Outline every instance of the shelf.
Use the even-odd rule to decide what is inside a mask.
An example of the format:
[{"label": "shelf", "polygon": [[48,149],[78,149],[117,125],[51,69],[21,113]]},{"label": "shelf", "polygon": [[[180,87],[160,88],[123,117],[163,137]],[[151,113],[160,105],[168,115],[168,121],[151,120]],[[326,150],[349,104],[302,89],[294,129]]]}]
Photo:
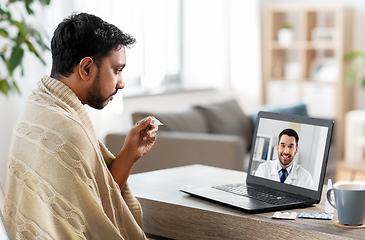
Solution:
[{"label": "shelf", "polygon": [[269,48],[273,50],[288,50],[292,49],[294,50],[301,49],[305,49],[306,47],[306,42],[294,41],[289,45],[287,46],[283,46],[277,41],[271,41],[270,44]]},{"label": "shelf", "polygon": [[262,134],[257,134],[256,142],[255,143],[254,150],[253,159],[256,159],[256,161],[262,161],[271,160],[272,156],[272,142],[273,136]]},{"label": "shelf", "polygon": [[338,49],[338,43],[333,41],[294,41],[289,45],[285,46],[281,45],[278,41],[271,41],[268,46],[269,49],[276,50],[334,50]]},{"label": "shelf", "polygon": [[254,159],[252,160],[258,162],[263,163],[267,161],[267,160],[258,159]]},{"label": "shelf", "polygon": [[308,82],[320,84],[327,85],[325,84],[330,85],[337,84],[337,82],[335,81],[325,81],[312,78],[302,78],[298,80],[299,79],[293,79],[282,77],[273,77],[273,76],[269,78],[269,81],[276,81],[286,83],[286,82],[291,83],[303,83]]},{"label": "shelf", "polygon": [[335,51],[339,48],[339,44],[337,42],[331,41],[308,41],[307,44],[306,49],[311,50],[331,50]]},{"label": "shelf", "polygon": [[[343,56],[352,49],[352,20],[352,9],[339,5],[332,4],[330,5],[277,3],[279,4],[267,4],[265,15],[263,43],[263,59],[264,63],[263,74],[263,103],[273,105],[285,105],[289,102],[306,102],[309,115],[313,117],[332,119],[336,119],[335,134],[340,156],[343,157],[344,121],[345,113],[352,109],[352,103],[353,87],[348,86],[345,79],[345,68],[343,60]],[[281,30],[284,25],[291,25],[291,31]]]}]

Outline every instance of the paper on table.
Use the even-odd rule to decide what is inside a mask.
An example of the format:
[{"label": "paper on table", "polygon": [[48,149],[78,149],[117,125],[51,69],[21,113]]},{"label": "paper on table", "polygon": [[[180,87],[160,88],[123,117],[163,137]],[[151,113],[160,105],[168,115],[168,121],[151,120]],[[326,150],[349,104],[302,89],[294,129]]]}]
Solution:
[{"label": "paper on table", "polygon": [[288,212],[280,213],[282,212],[275,212],[273,216],[271,217],[273,218],[280,219],[295,220],[297,216],[297,213],[295,212],[290,213]]}]

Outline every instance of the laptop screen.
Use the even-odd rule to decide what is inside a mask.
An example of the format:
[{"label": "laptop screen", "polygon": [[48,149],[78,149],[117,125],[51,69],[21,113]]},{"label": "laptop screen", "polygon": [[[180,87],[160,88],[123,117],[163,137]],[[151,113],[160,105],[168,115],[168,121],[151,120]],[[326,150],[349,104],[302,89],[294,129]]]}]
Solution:
[{"label": "laptop screen", "polygon": [[252,149],[250,158],[248,183],[263,185],[306,196],[317,198],[322,189],[326,169],[333,126],[333,121],[320,119],[316,119],[302,116],[278,114],[265,112],[259,112],[256,124]]}]

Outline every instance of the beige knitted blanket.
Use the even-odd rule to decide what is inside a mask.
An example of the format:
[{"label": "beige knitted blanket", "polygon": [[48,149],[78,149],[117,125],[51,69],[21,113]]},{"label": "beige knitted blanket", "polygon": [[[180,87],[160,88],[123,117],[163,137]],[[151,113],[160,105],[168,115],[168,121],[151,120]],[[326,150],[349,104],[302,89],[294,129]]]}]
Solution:
[{"label": "beige knitted blanket", "polygon": [[68,87],[58,80],[45,76],[38,82],[38,87],[29,98],[24,111],[20,117],[15,127],[9,155],[4,217],[13,240],[14,239],[146,239],[142,227],[142,211],[139,203],[132,194],[127,183],[122,192],[114,181],[108,169],[114,157],[97,138],[86,110],[77,97]]}]

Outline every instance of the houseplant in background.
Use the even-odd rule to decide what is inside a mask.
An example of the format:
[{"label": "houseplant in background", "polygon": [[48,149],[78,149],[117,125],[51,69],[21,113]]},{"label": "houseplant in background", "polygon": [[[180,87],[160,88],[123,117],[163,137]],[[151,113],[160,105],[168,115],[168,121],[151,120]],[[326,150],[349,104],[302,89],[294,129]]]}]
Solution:
[{"label": "houseplant in background", "polygon": [[357,78],[361,76],[361,82],[360,82],[363,89],[365,89],[365,51],[363,50],[353,50],[344,55],[344,61],[350,63],[349,69],[347,71],[346,75],[346,79],[349,84],[354,84]]},{"label": "houseplant in background", "polygon": [[278,42],[281,46],[286,46],[290,45],[293,41],[294,36],[293,29],[292,25],[289,23],[285,23],[281,25],[280,29],[279,29],[277,34]]},{"label": "houseplant in background", "polygon": [[43,64],[46,64],[39,53],[50,49],[43,40],[44,32],[40,27],[30,21],[28,17],[36,15],[35,14],[32,8],[32,4],[37,1],[43,6],[49,5],[51,0],[7,0],[7,3],[0,3],[0,70],[0,93],[7,95],[11,92],[16,92],[20,94],[20,91],[16,80],[13,75],[15,70],[20,67],[21,75],[24,75],[23,66],[23,57],[25,52],[28,51],[38,58]]}]

